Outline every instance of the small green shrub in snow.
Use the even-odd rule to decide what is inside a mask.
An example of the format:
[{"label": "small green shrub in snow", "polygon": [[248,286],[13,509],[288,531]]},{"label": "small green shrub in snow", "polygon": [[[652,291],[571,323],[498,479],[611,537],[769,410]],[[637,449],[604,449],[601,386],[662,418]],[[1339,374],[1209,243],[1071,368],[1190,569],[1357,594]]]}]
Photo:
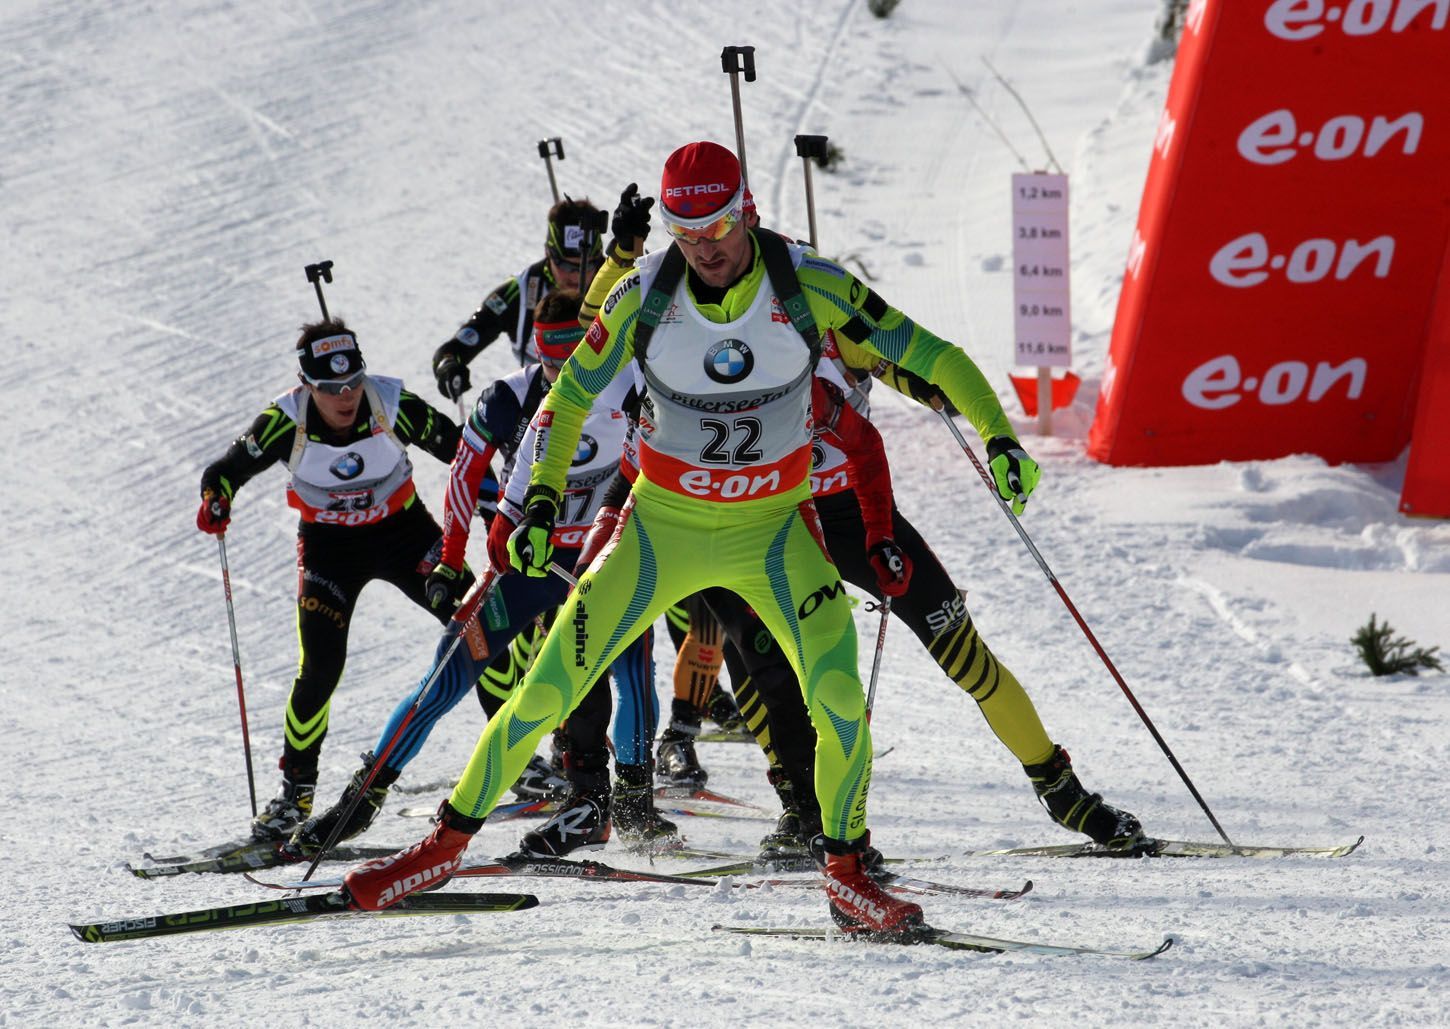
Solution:
[{"label": "small green shrub in snow", "polygon": [[1389,623],[1377,624],[1377,617],[1372,613],[1369,623],[1357,631],[1352,640],[1373,675],[1380,676],[1401,673],[1414,676],[1423,668],[1442,670],[1443,666],[1436,656],[1439,646],[1426,650],[1403,638],[1395,638]]}]

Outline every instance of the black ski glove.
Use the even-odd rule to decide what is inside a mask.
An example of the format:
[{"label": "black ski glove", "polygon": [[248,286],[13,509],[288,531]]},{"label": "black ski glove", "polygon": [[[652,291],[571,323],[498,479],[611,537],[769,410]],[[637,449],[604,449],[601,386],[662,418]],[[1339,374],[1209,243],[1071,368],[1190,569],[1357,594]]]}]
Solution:
[{"label": "black ski glove", "polygon": [[457,401],[472,386],[468,367],[455,354],[446,354],[436,362],[434,370],[440,392],[450,400]]},{"label": "black ski glove", "polygon": [[650,230],[650,210],[654,203],[654,197],[639,197],[637,183],[630,183],[621,194],[620,201],[613,214],[611,225],[613,236],[609,249],[614,255],[622,257],[637,255]]},{"label": "black ski glove", "polygon": [[425,595],[429,608],[434,611],[450,611],[456,606],[466,589],[468,580],[471,576],[464,570],[452,568],[440,561],[428,576],[425,585]]}]

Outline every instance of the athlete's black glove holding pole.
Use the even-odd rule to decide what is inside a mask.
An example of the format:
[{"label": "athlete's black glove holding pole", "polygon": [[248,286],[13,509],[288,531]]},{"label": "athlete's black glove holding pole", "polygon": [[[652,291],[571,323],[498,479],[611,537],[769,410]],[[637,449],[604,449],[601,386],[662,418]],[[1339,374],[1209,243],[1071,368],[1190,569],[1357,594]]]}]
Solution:
[{"label": "athlete's black glove holding pole", "polygon": [[455,354],[445,354],[435,365],[434,372],[440,392],[449,399],[455,401],[459,400],[471,385],[470,373],[466,365]]},{"label": "athlete's black glove holding pole", "polygon": [[526,492],[523,500],[524,516],[510,537],[508,543],[510,563],[513,568],[533,577],[548,576],[553,555],[552,534],[560,500],[559,493],[543,485],[531,485]]},{"label": "athlete's black glove holding pole", "polygon": [[639,197],[637,183],[630,183],[621,194],[620,201],[613,214],[611,222],[612,239],[608,251],[617,258],[630,258],[638,256],[650,230],[650,210],[654,202],[654,197]]},{"label": "athlete's black glove holding pole", "polygon": [[468,569],[455,569],[439,561],[427,578],[425,584],[425,597],[431,610],[436,611],[444,610],[452,611],[475,579]]}]

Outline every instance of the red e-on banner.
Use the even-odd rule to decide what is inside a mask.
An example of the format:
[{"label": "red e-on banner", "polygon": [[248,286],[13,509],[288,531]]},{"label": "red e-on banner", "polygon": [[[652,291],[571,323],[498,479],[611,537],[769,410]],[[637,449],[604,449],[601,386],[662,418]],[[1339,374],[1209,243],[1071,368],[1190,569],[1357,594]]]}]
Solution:
[{"label": "red e-on banner", "polygon": [[1450,224],[1450,0],[1193,0],[1157,137],[1129,259],[1089,446],[1090,456],[1112,464],[1186,464],[1316,453],[1334,462],[1391,460],[1409,440],[1417,386]]}]

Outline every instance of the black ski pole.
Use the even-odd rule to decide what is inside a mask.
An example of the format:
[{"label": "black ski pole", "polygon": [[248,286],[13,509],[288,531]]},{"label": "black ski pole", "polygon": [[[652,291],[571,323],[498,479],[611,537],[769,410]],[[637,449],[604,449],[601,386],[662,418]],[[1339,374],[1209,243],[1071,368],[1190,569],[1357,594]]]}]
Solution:
[{"label": "black ski pole", "polygon": [[887,596],[880,601],[867,604],[867,610],[880,610],[880,620],[866,701],[866,720],[870,722],[873,710],[879,672],[883,656],[884,646],[891,610],[891,598]]},{"label": "black ski pole", "polygon": [[594,244],[609,227],[609,214],[604,211],[598,211],[591,215],[586,212],[584,218],[580,251],[580,283],[578,291],[581,297],[586,295],[592,278],[591,267],[591,260]]},{"label": "black ski pole", "polygon": [[544,160],[554,203],[559,203],[560,196],[552,164],[552,158],[556,157],[562,161],[565,157],[561,137],[551,137],[539,141],[537,145],[538,156]]},{"label": "black ski pole", "polygon": [[229,568],[223,532],[217,539],[228,619],[241,726],[250,802],[253,819],[257,817],[256,793],[246,708],[233,600],[229,576]]},{"label": "black ski pole", "polygon": [[819,250],[816,215],[814,203],[811,163],[813,158],[822,164],[826,159],[828,137],[823,135],[796,135],[794,139],[797,154],[803,159],[803,169],[806,200],[808,215],[809,237],[812,248]]},{"label": "black ski pole", "polygon": [[333,261],[325,260],[317,263],[306,265],[304,270],[308,280],[314,287],[324,321],[330,321],[330,317],[323,292],[321,283],[325,281],[331,284]]},{"label": "black ski pole", "polygon": [[741,108],[739,78],[742,72],[746,82],[755,82],[754,46],[724,46],[721,54],[722,70],[730,76],[732,99],[737,145],[737,156],[740,163],[742,182],[748,187],[748,177]]},{"label": "black ski pole", "polygon": [[1105,651],[1037,549],[1008,504],[999,494],[990,475],[981,463],[945,409],[937,408],[937,412],[949,428],[960,447],[972,463],[991,495],[1015,529],[1028,550],[1130,703],[1224,842],[1231,847],[1235,846],[1213,814],[1182,766]]}]

